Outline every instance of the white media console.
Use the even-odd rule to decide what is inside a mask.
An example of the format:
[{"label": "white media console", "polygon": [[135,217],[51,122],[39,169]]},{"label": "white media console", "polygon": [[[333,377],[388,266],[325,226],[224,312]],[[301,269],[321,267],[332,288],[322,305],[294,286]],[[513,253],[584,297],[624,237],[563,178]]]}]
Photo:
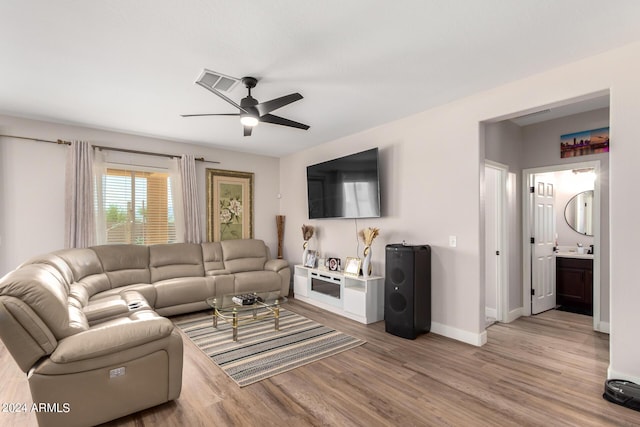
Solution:
[{"label": "white media console", "polygon": [[294,269],[294,298],[332,312],[365,324],[373,323],[384,319],[384,277],[377,276],[363,277],[356,277],[345,275],[339,272],[315,269],[296,265]]}]

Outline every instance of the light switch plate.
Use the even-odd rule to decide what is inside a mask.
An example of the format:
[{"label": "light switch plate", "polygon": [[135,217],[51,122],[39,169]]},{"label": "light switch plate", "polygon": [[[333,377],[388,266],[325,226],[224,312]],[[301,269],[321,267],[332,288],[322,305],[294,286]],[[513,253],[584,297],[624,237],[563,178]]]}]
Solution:
[{"label": "light switch plate", "polygon": [[449,236],[449,246],[452,247],[456,247],[457,245],[457,237],[455,236]]}]

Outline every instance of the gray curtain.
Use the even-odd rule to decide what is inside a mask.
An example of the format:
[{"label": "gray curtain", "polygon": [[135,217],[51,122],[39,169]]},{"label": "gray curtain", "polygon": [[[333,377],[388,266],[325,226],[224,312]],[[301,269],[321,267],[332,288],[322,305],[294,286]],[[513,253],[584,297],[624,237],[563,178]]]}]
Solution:
[{"label": "gray curtain", "polygon": [[93,150],[90,144],[84,141],[73,141],[68,148],[66,163],[65,214],[65,248],[85,248],[95,244],[94,188],[93,181]]},{"label": "gray curtain", "polygon": [[[190,243],[200,243],[202,239],[201,225],[198,194],[197,189],[197,181],[195,163],[195,159],[193,155],[182,155],[180,163],[180,171],[182,187],[182,196],[184,216],[184,241]],[[180,207],[174,207],[177,209]]]}]

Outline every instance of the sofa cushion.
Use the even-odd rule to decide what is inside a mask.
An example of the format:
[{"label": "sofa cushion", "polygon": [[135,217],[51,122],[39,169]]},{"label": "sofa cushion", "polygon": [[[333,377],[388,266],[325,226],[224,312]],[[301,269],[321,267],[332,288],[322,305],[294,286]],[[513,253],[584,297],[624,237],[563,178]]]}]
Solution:
[{"label": "sofa cushion", "polygon": [[[94,295],[111,289],[111,285],[108,277],[106,273],[100,273],[87,276],[77,282],[73,283],[70,288],[70,295],[77,299],[82,304],[81,307],[86,305],[88,298],[90,298]],[[83,288],[87,299],[84,299],[84,294],[79,293],[79,288]]]},{"label": "sofa cushion", "polygon": [[232,273],[251,271],[263,270],[267,257],[267,250],[263,241],[255,239],[238,239],[236,240],[227,240],[220,242],[223,250],[223,257],[225,269]]},{"label": "sofa cushion", "polygon": [[70,285],[69,297],[68,299],[69,303],[79,308],[83,308],[88,304],[90,296],[85,285],[76,282]]},{"label": "sofa cushion", "polygon": [[221,274],[215,271],[224,271],[224,264],[222,252],[222,247],[220,242],[203,242],[201,245],[202,249],[202,253],[204,265],[205,275],[216,275]]},{"label": "sofa cushion", "polygon": [[281,287],[281,279],[279,274],[272,271],[251,271],[249,272],[235,273],[234,292],[239,293],[250,292],[254,292],[280,291]]},{"label": "sofa cushion", "polygon": [[155,304],[156,298],[156,288],[151,284],[144,283],[142,284],[133,284],[119,287],[102,292],[90,298],[89,304],[93,301],[98,301],[103,298],[111,298],[115,296],[119,296],[123,298],[128,299],[126,295],[132,292],[139,293],[148,303],[152,308]]},{"label": "sofa cushion", "polygon": [[266,270],[275,271],[273,272],[278,272],[289,267],[289,265],[287,261],[283,259],[270,259],[265,263],[264,268]]},{"label": "sofa cushion", "polygon": [[187,243],[176,243],[174,244],[164,244],[154,245],[149,247],[149,262],[151,278],[152,283],[164,280],[181,277],[200,277],[204,276],[203,255],[201,246],[199,244]]},{"label": "sofa cushion", "polygon": [[60,273],[63,277],[67,285],[69,285],[75,281],[73,273],[68,263],[64,259],[57,255],[52,253],[48,253],[50,254],[45,254],[34,257],[23,263],[18,268],[28,264],[37,264],[37,263],[50,265],[56,268]]},{"label": "sofa cushion", "polygon": [[85,316],[78,307],[68,304],[68,294],[64,279],[55,267],[44,264],[31,264],[15,270],[4,277],[0,285],[0,294],[16,298],[26,303],[51,331],[54,337],[59,340],[89,328]]},{"label": "sofa cushion", "polygon": [[109,280],[112,288],[120,287],[132,284],[145,283],[150,283],[149,260],[149,247],[142,245],[124,245],[109,245],[97,246],[90,248],[96,253]]},{"label": "sofa cushion", "polygon": [[197,277],[184,277],[164,280],[154,283],[156,289],[157,295],[155,307],[160,308],[200,301],[204,301],[208,298],[215,295],[215,282],[213,278]]},{"label": "sofa cushion", "polygon": [[78,281],[90,275],[103,273],[102,263],[94,251],[90,249],[64,249],[52,253],[63,259],[67,263],[73,274],[73,281]]},{"label": "sofa cushion", "polygon": [[174,327],[171,321],[148,310],[143,317],[136,313],[130,317],[123,317],[108,321],[82,333],[59,342],[57,347],[51,355],[50,360],[55,363],[62,364],[83,360],[95,359],[101,356],[106,356],[168,336],[173,332]]}]

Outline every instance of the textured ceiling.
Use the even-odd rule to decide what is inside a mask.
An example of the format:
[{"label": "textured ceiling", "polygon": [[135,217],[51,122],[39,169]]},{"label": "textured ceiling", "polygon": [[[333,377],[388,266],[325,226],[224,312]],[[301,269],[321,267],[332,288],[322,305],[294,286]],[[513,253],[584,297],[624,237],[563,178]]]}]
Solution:
[{"label": "textured ceiling", "polygon": [[[186,2],[171,0],[104,0],[100,1],[3,0],[0,4],[0,113],[278,156],[285,155],[415,113],[443,103],[640,39],[640,1],[634,0],[496,0],[336,1],[286,0],[254,1],[193,0]],[[261,123],[250,137],[242,137],[242,127],[236,117],[181,118],[180,113],[236,113],[232,106],[193,83],[205,67],[234,77],[255,76],[260,80],[252,95],[261,102],[297,91],[305,98],[273,113],[312,126],[306,131]],[[238,102],[247,92],[240,84],[226,95]]]}]

